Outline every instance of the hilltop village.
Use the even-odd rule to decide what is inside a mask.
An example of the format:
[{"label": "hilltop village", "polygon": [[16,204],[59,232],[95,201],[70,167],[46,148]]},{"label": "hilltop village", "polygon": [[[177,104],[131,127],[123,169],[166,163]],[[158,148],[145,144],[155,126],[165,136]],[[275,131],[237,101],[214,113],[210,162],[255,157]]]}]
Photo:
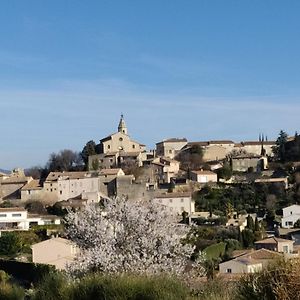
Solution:
[{"label": "hilltop village", "polygon": [[[192,227],[188,242],[195,246],[195,253],[206,253],[206,258],[213,263],[206,271],[207,276],[214,276],[218,273],[228,277],[234,274],[250,273],[263,268],[271,261],[279,257],[297,258],[300,248],[300,159],[300,139],[298,135],[290,137],[282,131],[276,141],[269,141],[264,134],[260,134],[257,141],[241,141],[237,142],[229,140],[189,141],[185,138],[170,138],[157,142],[155,150],[148,151],[145,145],[132,139],[122,114],[116,132],[101,139],[99,145],[92,141],[87,143],[80,154],[84,164],[77,166],[72,163],[63,168],[57,161],[57,157],[52,156],[52,166],[47,173],[37,175],[21,169],[15,169],[10,174],[0,173],[0,229],[2,233],[9,232],[22,240],[23,247],[7,249],[0,248],[1,255],[14,256],[16,260],[54,265],[57,269],[64,269],[76,256],[76,245],[70,244],[64,235],[64,216],[70,211],[84,210],[86,206],[119,197],[133,202],[142,200],[166,207],[169,213],[176,216],[177,222]],[[66,150],[60,154],[71,154]],[[43,230],[43,236],[38,234]],[[32,236],[28,238],[29,231]]]}]

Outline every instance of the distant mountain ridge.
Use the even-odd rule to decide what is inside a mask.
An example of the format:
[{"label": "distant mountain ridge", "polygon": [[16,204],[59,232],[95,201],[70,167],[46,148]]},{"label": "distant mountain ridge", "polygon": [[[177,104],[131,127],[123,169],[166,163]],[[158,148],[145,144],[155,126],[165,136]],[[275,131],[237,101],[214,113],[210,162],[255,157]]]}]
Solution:
[{"label": "distant mountain ridge", "polygon": [[0,168],[0,173],[10,174],[11,171],[3,169]]}]

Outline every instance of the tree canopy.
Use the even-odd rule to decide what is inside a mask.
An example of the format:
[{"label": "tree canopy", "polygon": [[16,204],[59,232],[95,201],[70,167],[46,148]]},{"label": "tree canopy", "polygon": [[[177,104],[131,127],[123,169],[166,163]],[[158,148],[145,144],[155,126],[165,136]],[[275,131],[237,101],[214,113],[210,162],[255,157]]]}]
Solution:
[{"label": "tree canopy", "polygon": [[87,142],[80,154],[83,161],[86,167],[86,170],[88,167],[88,158],[89,156],[97,154],[97,148],[96,143],[92,140],[91,140]]},{"label": "tree canopy", "polygon": [[278,137],[276,141],[276,146],[274,146],[273,151],[276,159],[282,162],[284,162],[286,158],[285,156],[286,154],[286,145],[288,136],[286,132],[282,130],[281,130]]},{"label": "tree canopy", "polygon": [[188,226],[175,223],[174,217],[162,206],[155,205],[151,202],[144,203],[140,201],[132,202],[117,198],[110,201],[105,202],[103,206],[95,205],[88,206],[84,211],[72,212],[66,216],[67,224],[66,228],[68,236],[72,240],[80,247],[81,253],[70,267],[71,273],[75,274],[91,270],[97,270],[101,272],[112,273],[140,273],[150,274],[164,272],[169,272],[179,274],[183,272],[193,252],[193,247],[190,245],[182,245],[181,240],[188,232]]},{"label": "tree canopy", "polygon": [[54,153],[50,154],[50,156],[46,166],[49,172],[60,171],[58,172],[67,171],[75,171],[83,169],[83,165],[81,157],[79,153],[68,149],[64,149],[57,153]]}]

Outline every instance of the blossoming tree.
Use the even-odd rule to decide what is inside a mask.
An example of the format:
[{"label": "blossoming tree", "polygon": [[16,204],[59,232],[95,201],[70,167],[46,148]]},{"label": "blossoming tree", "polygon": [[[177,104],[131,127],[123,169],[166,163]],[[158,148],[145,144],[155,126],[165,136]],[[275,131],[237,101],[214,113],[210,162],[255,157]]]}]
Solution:
[{"label": "blossoming tree", "polygon": [[182,245],[181,240],[188,232],[188,227],[177,223],[172,215],[162,206],[156,205],[151,202],[146,203],[141,201],[133,202],[127,201],[124,199],[116,198],[106,202],[103,206],[97,205],[88,205],[85,210],[76,212],[69,213],[66,218],[66,228],[69,238],[75,242],[81,250],[76,260],[69,267],[71,272],[85,272],[89,270],[95,270],[108,273],[120,273],[127,272],[141,274],[153,274],[164,272],[179,274],[183,273],[188,263],[193,250],[192,245]]}]

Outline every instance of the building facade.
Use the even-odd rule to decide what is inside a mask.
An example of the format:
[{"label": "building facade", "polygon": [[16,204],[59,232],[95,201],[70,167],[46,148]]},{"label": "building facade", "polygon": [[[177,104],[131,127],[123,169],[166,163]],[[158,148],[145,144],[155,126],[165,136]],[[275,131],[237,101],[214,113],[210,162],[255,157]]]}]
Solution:
[{"label": "building facade", "polygon": [[32,259],[33,263],[36,263],[53,265],[60,270],[65,270],[68,264],[72,263],[76,257],[79,253],[79,249],[76,244],[66,239],[58,237],[59,238],[52,238],[32,245]]},{"label": "building facade", "polygon": [[171,138],[162,141],[158,143],[156,143],[156,155],[159,156],[167,157],[173,159],[179,152],[187,143],[187,139],[185,138]]},{"label": "building facade", "polygon": [[156,195],[152,201],[157,204],[165,206],[171,213],[175,214],[180,215],[184,212],[186,212],[190,215],[192,215],[195,211],[195,203],[190,193],[181,193],[177,192],[179,193],[170,193],[160,194]]},{"label": "building facade", "polygon": [[138,166],[142,166],[142,162],[147,159],[146,149],[145,145],[135,141],[131,139],[128,134],[128,130],[124,120],[123,115],[121,117],[118,128],[118,132],[110,135],[100,140],[99,148],[100,150],[100,154],[89,156],[89,170],[98,170],[104,168],[114,168],[119,167],[123,164],[132,164],[134,163]]}]

